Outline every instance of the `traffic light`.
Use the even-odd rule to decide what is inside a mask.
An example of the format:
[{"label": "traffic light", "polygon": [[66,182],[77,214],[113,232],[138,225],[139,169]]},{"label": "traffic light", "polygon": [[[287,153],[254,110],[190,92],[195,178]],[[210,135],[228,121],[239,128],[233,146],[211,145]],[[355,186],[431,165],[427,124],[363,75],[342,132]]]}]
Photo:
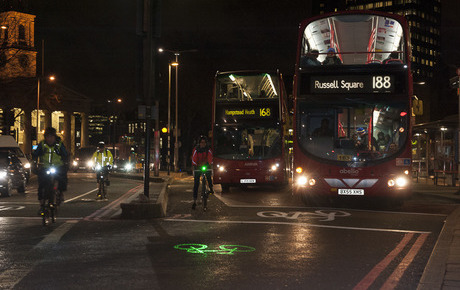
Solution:
[{"label": "traffic light", "polygon": [[161,130],[162,133],[167,133],[168,131],[167,127],[163,127]]}]

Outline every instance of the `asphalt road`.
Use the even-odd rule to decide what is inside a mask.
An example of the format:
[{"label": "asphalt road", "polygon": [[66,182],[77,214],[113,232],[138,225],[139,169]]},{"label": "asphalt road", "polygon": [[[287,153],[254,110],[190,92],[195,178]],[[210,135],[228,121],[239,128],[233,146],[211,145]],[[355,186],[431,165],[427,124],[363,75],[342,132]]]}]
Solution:
[{"label": "asphalt road", "polygon": [[399,209],[372,204],[347,204],[330,207],[305,207],[298,197],[291,196],[289,188],[263,188],[231,189],[230,193],[222,195],[218,193],[210,199],[207,212],[203,212],[200,206],[192,211],[192,178],[177,179],[170,187],[168,216],[162,219],[133,221],[117,219],[120,198],[125,198],[133,194],[142,182],[133,180],[113,179],[109,192],[109,201],[95,202],[95,182],[92,174],[71,174],[66,201],[60,210],[57,223],[50,227],[43,227],[37,213],[38,208],[33,181],[25,195],[16,194],[0,201],[0,289],[242,289],[294,289],[375,289],[380,288],[415,289],[448,213],[456,206],[444,201],[416,196]]}]

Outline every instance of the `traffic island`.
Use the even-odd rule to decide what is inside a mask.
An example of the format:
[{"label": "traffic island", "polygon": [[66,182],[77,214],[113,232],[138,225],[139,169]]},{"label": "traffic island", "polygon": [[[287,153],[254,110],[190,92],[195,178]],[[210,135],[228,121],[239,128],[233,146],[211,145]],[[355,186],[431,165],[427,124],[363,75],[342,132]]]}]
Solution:
[{"label": "traffic island", "polygon": [[132,200],[128,200],[125,202],[120,204],[122,210],[121,219],[147,219],[163,217],[166,215],[167,204],[168,198],[168,191],[169,179],[165,180],[159,179],[150,183],[149,189],[149,197],[147,197],[142,193],[141,189],[138,195],[134,195]]}]

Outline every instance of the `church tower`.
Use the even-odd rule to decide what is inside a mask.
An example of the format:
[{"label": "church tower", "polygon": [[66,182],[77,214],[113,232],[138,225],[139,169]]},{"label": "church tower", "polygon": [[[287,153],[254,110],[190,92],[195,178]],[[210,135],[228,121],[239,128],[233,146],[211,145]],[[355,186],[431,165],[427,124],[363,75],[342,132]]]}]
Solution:
[{"label": "church tower", "polygon": [[37,53],[34,44],[34,25],[35,15],[28,14],[14,11],[0,13],[0,79],[25,78],[36,77],[36,57]]}]

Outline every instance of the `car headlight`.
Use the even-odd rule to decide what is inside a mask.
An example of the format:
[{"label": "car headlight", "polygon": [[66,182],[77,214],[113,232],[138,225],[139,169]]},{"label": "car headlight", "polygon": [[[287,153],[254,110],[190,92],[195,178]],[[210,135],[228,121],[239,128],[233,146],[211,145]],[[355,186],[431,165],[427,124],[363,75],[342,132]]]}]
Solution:
[{"label": "car headlight", "polygon": [[279,167],[279,163],[275,163],[277,164],[273,164],[271,167],[271,170],[274,171],[276,171]]},{"label": "car headlight", "polygon": [[112,167],[114,167],[114,169],[118,168],[118,166],[116,164]]},{"label": "car headlight", "polygon": [[73,166],[77,166],[78,165],[78,161],[75,160],[72,162]]},{"label": "car headlight", "polygon": [[29,169],[31,166],[32,165],[28,162],[24,164],[24,168]]},{"label": "car headlight", "polygon": [[225,170],[226,169],[222,166],[218,166],[218,170],[221,172],[224,172]]},{"label": "car headlight", "polygon": [[128,162],[125,166],[125,170],[130,171],[132,169],[132,165],[129,163]]},{"label": "car headlight", "polygon": [[87,166],[89,167],[93,167],[94,163],[91,159],[90,161],[87,162]]},{"label": "car headlight", "polygon": [[5,179],[7,176],[7,172],[3,171],[1,171],[0,174],[0,179]]}]

